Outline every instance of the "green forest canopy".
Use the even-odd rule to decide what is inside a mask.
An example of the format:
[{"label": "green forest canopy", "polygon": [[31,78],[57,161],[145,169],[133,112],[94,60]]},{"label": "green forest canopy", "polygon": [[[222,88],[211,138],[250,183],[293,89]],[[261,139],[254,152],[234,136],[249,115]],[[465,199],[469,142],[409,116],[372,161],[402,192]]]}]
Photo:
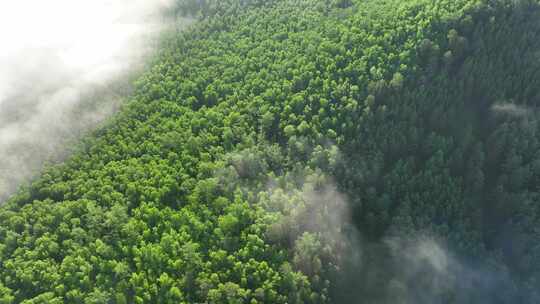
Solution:
[{"label": "green forest canopy", "polygon": [[[540,103],[540,3],[535,0],[337,0],[209,1],[178,1],[177,13],[196,15],[200,20],[186,31],[167,36],[153,66],[135,83],[136,89],[119,114],[81,142],[75,153],[63,163],[49,167],[28,187],[23,187],[0,208],[0,303],[397,303],[534,303],[540,300],[540,128],[536,106]],[[464,267],[440,287],[423,268],[416,276],[425,280],[398,282],[406,265],[393,265],[388,239],[410,240],[421,236],[434,239],[457,256],[450,266]],[[461,286],[460,275],[472,277],[472,289]]]}]

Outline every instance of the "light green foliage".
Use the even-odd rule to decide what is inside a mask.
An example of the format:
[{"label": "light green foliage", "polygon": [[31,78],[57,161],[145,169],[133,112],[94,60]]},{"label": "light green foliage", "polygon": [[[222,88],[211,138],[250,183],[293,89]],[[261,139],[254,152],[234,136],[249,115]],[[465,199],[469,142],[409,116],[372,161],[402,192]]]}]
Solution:
[{"label": "light green foliage", "polygon": [[[66,162],[46,169],[38,179],[10,199],[0,210],[0,303],[323,303],[347,301],[347,286],[335,279],[345,273],[346,221],[340,212],[351,215],[354,226],[369,240],[376,241],[389,234],[428,231],[444,240],[459,254],[474,260],[497,262],[510,272],[516,292],[515,303],[525,303],[534,296],[540,279],[540,214],[538,186],[540,179],[540,129],[535,108],[540,101],[540,6],[536,1],[476,0],[335,0],[227,1],[178,1],[178,10],[201,18],[191,29],[166,39],[154,66],[137,81],[136,90],[118,115],[111,122],[84,140],[78,150]],[[351,279],[352,289],[369,294],[375,286],[393,283],[383,273],[374,280]]]}]

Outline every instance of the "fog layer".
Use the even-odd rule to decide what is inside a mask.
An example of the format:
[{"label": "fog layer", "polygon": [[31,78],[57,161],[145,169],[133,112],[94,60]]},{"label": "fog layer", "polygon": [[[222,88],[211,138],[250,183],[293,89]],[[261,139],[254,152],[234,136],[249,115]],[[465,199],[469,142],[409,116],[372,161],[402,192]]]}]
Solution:
[{"label": "fog layer", "polygon": [[157,35],[166,25],[162,12],[172,4],[167,0],[96,0],[92,1],[74,0],[18,0],[0,2],[0,121],[0,203],[20,184],[36,174],[46,160],[53,160],[64,156],[68,148],[67,143],[77,138],[86,131],[93,128],[117,109],[122,96],[130,89],[126,75],[134,71],[157,44]]}]

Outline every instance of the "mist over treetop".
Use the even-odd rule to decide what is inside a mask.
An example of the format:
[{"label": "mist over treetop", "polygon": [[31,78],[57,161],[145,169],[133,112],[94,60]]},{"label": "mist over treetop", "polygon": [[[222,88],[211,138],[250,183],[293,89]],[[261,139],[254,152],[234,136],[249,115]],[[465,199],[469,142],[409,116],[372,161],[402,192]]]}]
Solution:
[{"label": "mist over treetop", "polygon": [[61,0],[45,1],[23,0],[19,1],[5,1],[0,4],[0,35],[2,42],[0,53],[0,194],[2,201],[20,185],[37,175],[46,161],[57,161],[69,155],[71,141],[76,143],[83,134],[93,129],[113,113],[130,92],[130,78],[144,67],[147,60],[156,50],[160,35],[173,24],[181,29],[181,20],[174,20],[164,14],[164,10],[170,9],[170,1],[126,1],[122,0],[106,1],[67,1]]},{"label": "mist over treetop", "polygon": [[135,90],[109,124],[89,135],[65,162],[48,168],[29,186],[11,197],[0,211],[0,294],[5,302],[228,303],[534,303],[539,301],[540,259],[539,209],[540,145],[537,105],[540,101],[538,52],[540,47],[540,3],[536,1],[485,0],[331,1],[319,0],[231,1],[179,1],[170,6],[173,11],[181,7],[199,20],[187,30],[167,36],[152,66],[136,81]]}]

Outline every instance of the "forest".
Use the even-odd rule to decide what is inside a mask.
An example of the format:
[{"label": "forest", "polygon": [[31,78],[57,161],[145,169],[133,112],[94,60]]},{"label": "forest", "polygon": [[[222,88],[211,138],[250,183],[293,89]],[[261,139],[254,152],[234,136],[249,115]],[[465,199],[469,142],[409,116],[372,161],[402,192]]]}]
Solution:
[{"label": "forest", "polygon": [[540,303],[540,89],[540,0],[176,0],[172,14],[195,16],[197,20],[188,29],[163,35],[158,55],[136,81],[118,113],[78,143],[67,160],[49,165],[30,183],[23,186],[0,206],[0,304],[77,303],[378,303]]}]

